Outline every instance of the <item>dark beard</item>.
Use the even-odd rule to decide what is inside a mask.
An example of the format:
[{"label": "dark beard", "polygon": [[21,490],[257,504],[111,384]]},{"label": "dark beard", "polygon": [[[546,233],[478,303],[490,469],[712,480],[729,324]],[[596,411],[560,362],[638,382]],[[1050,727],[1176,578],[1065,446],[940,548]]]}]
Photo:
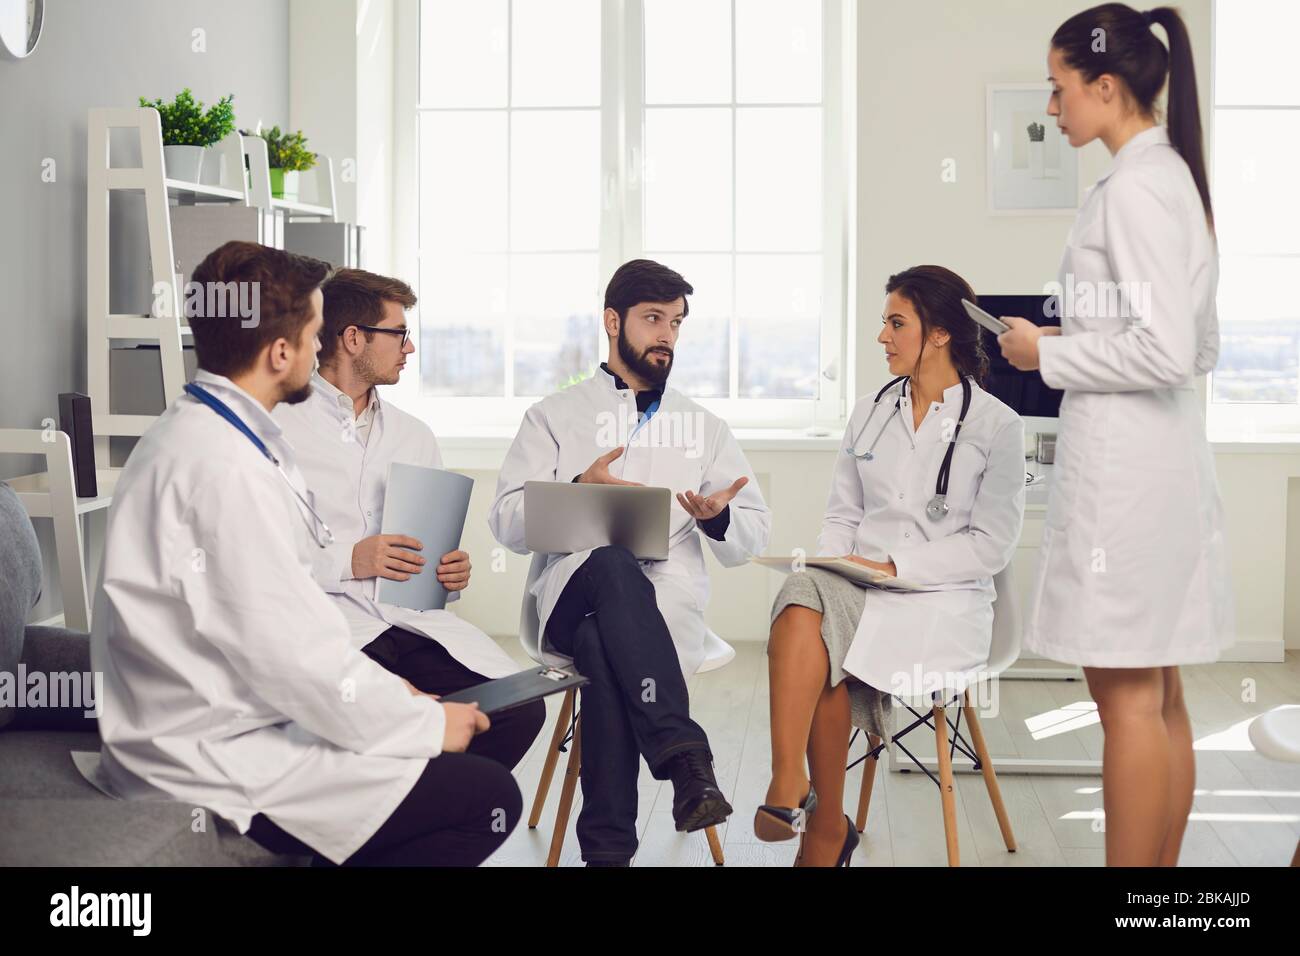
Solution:
[{"label": "dark beard", "polygon": [[638,356],[625,336],[624,325],[620,323],[617,341],[618,354],[628,369],[650,384],[659,389],[664,387],[671,372],[674,356],[670,353],[666,364],[660,365],[648,359],[648,353],[662,347],[653,346]]},{"label": "dark beard", "polygon": [[313,386],[310,379],[305,385],[286,394],[282,397],[281,402],[285,404],[292,405],[300,404],[310,398],[313,390]]}]

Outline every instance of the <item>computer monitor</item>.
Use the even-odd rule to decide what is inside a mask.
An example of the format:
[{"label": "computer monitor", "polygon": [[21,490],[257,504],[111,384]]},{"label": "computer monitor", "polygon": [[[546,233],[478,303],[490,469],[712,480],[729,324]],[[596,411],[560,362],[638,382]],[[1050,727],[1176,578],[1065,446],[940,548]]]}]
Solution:
[{"label": "computer monitor", "polygon": [[[1025,420],[1026,433],[1055,432],[1063,392],[1047,386],[1037,371],[1023,372],[1016,369],[1003,358],[995,336],[987,330],[981,329],[985,351],[989,355],[990,369],[984,388],[1019,413]],[[1012,295],[1004,294],[978,295],[978,306],[995,316],[1021,316],[1040,326],[1060,326],[1059,303],[1056,296],[1047,294]]]}]

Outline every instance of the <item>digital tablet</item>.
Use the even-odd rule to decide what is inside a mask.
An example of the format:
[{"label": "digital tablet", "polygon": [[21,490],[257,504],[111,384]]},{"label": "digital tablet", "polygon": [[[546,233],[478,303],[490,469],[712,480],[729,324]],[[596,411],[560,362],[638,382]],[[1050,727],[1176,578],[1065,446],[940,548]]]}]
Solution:
[{"label": "digital tablet", "polygon": [[441,696],[439,701],[466,704],[477,703],[481,711],[489,716],[519,707],[555,693],[579,687],[589,683],[589,679],[570,669],[545,666],[538,666],[506,677],[487,681],[453,693]]},{"label": "digital tablet", "polygon": [[1009,326],[1000,319],[994,316],[967,300],[962,299],[962,303],[971,319],[994,334],[999,335],[1009,330]]}]

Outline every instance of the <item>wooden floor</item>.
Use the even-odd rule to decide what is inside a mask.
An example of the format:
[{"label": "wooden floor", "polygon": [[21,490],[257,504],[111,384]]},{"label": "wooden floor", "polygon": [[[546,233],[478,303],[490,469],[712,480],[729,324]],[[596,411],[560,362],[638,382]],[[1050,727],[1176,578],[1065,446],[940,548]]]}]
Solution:
[{"label": "wooden floor", "polygon": [[[1197,745],[1197,791],[1181,859],[1182,865],[1277,866],[1289,863],[1300,835],[1300,765],[1276,763],[1253,752],[1245,731],[1250,718],[1273,707],[1300,701],[1300,654],[1291,651],[1282,664],[1214,664],[1183,668],[1183,679]],[[957,774],[957,814],[963,866],[1099,866],[1104,864],[1101,776],[1035,776],[1004,774],[998,777],[1019,848],[1013,855],[1006,852],[980,775]],[[692,715],[709,733],[718,779],[736,811],[720,832],[727,866],[787,866],[793,863],[796,843],[763,844],[752,833],[752,816],[769,782],[768,684],[763,643],[739,643],[737,658],[723,669],[691,679]],[[1006,680],[1000,682],[999,715],[981,719],[995,767],[999,756],[1100,760],[1103,737],[1084,681]],[[947,862],[938,788],[923,774],[890,772],[881,759],[866,831],[853,859],[853,866],[942,866]],[[654,780],[642,763],[636,866],[713,866],[704,833],[680,834],[673,827],[671,785]],[[547,855],[566,755],[562,754],[539,827],[530,831],[524,820],[488,865],[541,866]],[[528,814],[561,698],[557,694],[548,700],[548,724],[517,771]],[[579,788],[565,841],[561,866],[582,865],[574,827],[582,802]],[[933,732],[920,729],[908,738],[910,750],[933,756]],[[846,811],[855,813],[861,765],[848,774]],[[523,665],[528,662],[514,639],[501,643]],[[850,758],[860,755],[865,745],[859,737]]]}]

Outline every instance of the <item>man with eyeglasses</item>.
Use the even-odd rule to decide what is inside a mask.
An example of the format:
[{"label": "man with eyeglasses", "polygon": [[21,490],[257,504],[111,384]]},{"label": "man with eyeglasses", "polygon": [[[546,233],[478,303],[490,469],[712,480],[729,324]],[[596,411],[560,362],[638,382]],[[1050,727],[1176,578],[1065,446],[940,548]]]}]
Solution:
[{"label": "man with eyeglasses", "polygon": [[[442,469],[444,463],[429,426],[381,399],[376,386],[396,384],[413,348],[406,313],[417,301],[407,283],[360,269],[337,269],[322,285],[324,319],[316,373],[312,376],[310,397],[299,405],[281,405],[274,414],[294,450],[317,509],[334,534],[334,544],[320,550],[313,564],[313,577],[336,601],[352,629],[354,646],[425,693],[444,695],[520,669],[488,635],[448,610],[417,611],[377,601],[378,579],[408,580],[412,574],[435,573],[454,601],[470,581],[470,556],[460,549],[444,555],[423,554],[423,542],[402,534],[380,534],[389,468],[395,462]],[[477,736],[468,749],[514,768],[540,731],[546,712],[541,701],[494,717],[490,730]]]}]

